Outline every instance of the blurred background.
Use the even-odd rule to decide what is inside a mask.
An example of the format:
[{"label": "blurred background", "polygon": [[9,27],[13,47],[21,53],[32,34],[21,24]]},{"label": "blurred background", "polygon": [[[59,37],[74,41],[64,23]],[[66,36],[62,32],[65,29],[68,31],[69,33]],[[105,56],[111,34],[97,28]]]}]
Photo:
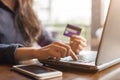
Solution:
[{"label": "blurred background", "polygon": [[37,16],[42,23],[43,27],[47,30],[50,35],[58,40],[60,40],[64,42],[68,42],[70,38],[63,36],[63,33],[65,29],[67,24],[70,24],[75,25],[82,28],[81,36],[85,37],[87,40],[88,47],[87,45],[86,50],[97,50],[102,30],[102,28],[104,25],[104,23],[106,16],[109,5],[110,0],[34,0],[34,7],[33,7],[35,11]]}]

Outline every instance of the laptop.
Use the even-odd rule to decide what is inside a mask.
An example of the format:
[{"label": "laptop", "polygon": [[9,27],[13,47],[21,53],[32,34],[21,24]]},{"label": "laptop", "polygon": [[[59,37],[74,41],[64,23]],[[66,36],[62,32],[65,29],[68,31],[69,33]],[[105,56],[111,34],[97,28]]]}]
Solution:
[{"label": "laptop", "polygon": [[97,51],[81,51],[78,56],[79,60],[77,61],[73,61],[71,57],[70,56],[63,58],[62,57],[60,61],[58,61],[51,59],[40,61],[44,64],[55,66],[67,68],[73,68],[82,70],[93,71],[100,71],[105,69],[118,63],[120,63],[120,3],[119,5],[120,1],[120,0],[111,0],[110,3],[107,15],[103,29],[102,35],[101,38],[98,49]]}]

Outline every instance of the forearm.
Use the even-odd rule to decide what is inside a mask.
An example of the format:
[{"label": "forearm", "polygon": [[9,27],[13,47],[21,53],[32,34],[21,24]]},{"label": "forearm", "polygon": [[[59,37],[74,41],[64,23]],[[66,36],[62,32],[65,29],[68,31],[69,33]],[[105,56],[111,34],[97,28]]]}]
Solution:
[{"label": "forearm", "polygon": [[26,47],[22,47],[24,48],[17,48],[16,51],[15,55],[15,59],[19,61],[24,60],[26,60],[36,58],[35,55],[35,54],[37,50],[36,48]]}]

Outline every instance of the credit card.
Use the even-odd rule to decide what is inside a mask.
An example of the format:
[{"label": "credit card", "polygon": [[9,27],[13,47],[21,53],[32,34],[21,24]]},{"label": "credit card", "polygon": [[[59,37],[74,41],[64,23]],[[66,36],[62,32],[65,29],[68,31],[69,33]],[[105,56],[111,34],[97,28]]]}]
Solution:
[{"label": "credit card", "polygon": [[67,24],[66,28],[63,35],[70,37],[70,36],[75,35],[80,35],[82,29],[79,27],[69,24]]}]

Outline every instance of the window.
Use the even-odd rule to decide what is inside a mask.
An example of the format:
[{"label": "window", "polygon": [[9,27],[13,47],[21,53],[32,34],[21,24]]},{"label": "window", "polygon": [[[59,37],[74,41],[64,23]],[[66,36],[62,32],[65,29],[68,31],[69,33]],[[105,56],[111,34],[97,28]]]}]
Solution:
[{"label": "window", "polygon": [[102,8],[100,9],[102,10],[101,17],[101,24],[103,25],[104,24],[107,13],[110,1],[111,0],[102,0],[101,3],[102,7],[101,5]]},{"label": "window", "polygon": [[[51,31],[52,32],[57,32],[57,35],[54,36],[59,40],[61,40],[66,42],[70,39],[67,37],[63,36],[63,33],[65,28],[68,23],[71,24],[81,27],[82,27],[82,31],[81,35],[85,37],[88,41],[88,45],[90,45],[90,30],[91,18],[91,5],[92,0],[33,0],[35,1],[34,4],[35,11],[38,17],[42,22],[43,26],[45,26],[47,30]],[[87,47],[87,49],[90,49],[88,48],[91,46]]]}]

